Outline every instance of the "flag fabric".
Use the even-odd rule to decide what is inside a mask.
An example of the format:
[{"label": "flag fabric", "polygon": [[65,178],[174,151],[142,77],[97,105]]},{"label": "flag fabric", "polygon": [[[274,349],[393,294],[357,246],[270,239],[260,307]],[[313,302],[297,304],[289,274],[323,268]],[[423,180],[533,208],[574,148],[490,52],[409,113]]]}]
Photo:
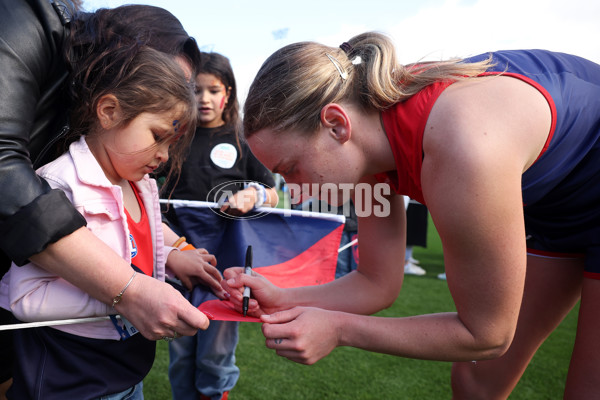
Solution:
[{"label": "flag fabric", "polygon": [[[260,208],[237,218],[219,212],[217,203],[180,200],[169,200],[167,206],[173,209],[168,213],[175,218],[173,229],[197,248],[204,248],[216,256],[219,270],[244,265],[246,248],[250,244],[253,249],[253,269],[280,287],[293,287],[323,284],[334,279],[338,252],[345,219],[340,215],[286,209]],[[226,301],[220,301],[207,286],[198,285],[191,293],[183,292],[191,302],[211,318],[219,320],[259,321],[252,317],[244,317]]]}]

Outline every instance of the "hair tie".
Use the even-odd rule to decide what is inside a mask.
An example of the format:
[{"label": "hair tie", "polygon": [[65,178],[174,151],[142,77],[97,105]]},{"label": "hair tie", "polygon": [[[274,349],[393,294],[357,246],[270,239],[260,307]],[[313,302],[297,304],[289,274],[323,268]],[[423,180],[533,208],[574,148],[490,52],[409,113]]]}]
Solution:
[{"label": "hair tie", "polygon": [[[344,51],[348,58],[350,57],[350,53],[354,50],[353,46],[347,42],[343,42],[339,47]],[[354,65],[358,65],[362,63],[362,59],[360,56],[356,56],[355,58],[350,61]]]},{"label": "hair tie", "polygon": [[351,46],[348,42],[344,42],[339,46],[348,56],[353,49],[352,44]]}]

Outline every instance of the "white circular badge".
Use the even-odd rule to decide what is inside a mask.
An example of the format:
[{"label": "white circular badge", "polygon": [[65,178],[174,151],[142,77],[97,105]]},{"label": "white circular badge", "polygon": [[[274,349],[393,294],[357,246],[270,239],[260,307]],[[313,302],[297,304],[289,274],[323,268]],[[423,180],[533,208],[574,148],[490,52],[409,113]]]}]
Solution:
[{"label": "white circular badge", "polygon": [[228,169],[234,166],[237,156],[237,149],[232,144],[226,143],[222,143],[215,146],[212,150],[210,154],[210,158],[213,163],[218,166],[222,168]]}]

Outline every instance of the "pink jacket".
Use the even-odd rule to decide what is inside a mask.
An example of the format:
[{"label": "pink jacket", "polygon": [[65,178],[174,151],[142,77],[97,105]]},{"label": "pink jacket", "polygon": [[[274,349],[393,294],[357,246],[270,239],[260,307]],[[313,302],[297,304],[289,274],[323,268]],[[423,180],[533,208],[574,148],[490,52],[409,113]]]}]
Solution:
[{"label": "pink jacket", "polygon": [[[70,200],[87,221],[87,227],[125,260],[131,263],[131,247],[121,188],[110,183],[82,137],[79,141],[72,143],[67,152],[54,161],[40,168],[36,173],[48,181],[52,187],[62,189]],[[13,264],[0,283],[0,306],[12,311],[20,321],[42,321],[83,317],[104,316],[116,313],[111,307],[91,297],[86,293],[59,277],[48,272],[32,263],[19,267]],[[162,228],[158,191],[155,181],[146,175],[142,180],[135,183],[138,189],[149,219],[154,248],[154,277],[164,281],[166,256]],[[58,326],[54,328],[76,335],[99,339],[119,339],[119,335],[110,320],[92,323]]]}]

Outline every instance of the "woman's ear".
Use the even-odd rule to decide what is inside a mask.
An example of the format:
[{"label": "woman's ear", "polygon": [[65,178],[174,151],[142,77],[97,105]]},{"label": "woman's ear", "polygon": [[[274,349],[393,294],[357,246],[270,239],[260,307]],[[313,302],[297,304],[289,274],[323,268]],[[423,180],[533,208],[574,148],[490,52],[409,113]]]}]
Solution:
[{"label": "woman's ear", "polygon": [[334,103],[330,103],[323,107],[321,111],[321,123],[326,128],[333,138],[343,143],[349,140],[351,135],[351,122],[349,116],[341,105]]},{"label": "woman's ear", "polygon": [[109,129],[114,126],[118,124],[121,120],[121,112],[118,99],[112,94],[108,94],[101,97],[98,102],[96,108],[97,117],[99,122],[103,129]]}]

